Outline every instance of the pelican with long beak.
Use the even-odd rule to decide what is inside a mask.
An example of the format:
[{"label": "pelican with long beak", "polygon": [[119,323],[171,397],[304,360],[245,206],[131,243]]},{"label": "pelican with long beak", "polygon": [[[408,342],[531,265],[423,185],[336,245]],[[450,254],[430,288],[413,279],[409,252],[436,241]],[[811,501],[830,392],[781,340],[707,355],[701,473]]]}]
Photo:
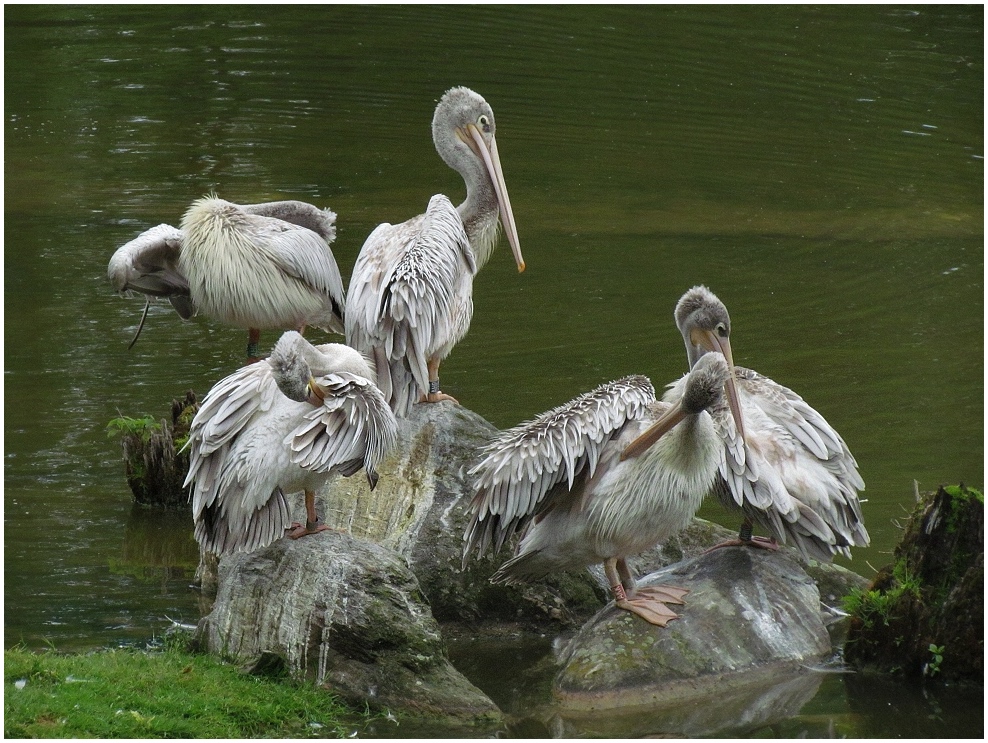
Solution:
[{"label": "pelican with long beak", "polygon": [[[735,366],[730,382],[743,424],[745,446],[739,448],[734,440],[724,439],[725,458],[714,494],[727,509],[740,510],[744,518],[738,539],[724,544],[776,549],[779,543],[792,543],[804,557],[829,562],[836,553],[850,557],[850,546],[867,546],[869,537],[862,518],[858,492],[865,488],[854,458],[839,433],[797,393],[752,370]],[[730,340],[731,322],[726,306],[707,288],[699,285],[686,292],[676,305],[675,320],[685,342],[690,365],[694,368],[708,353],[732,359]],[[682,383],[670,389],[663,399],[674,403],[686,392]],[[755,525],[769,532],[770,538],[751,536]]]},{"label": "pelican with long beak", "polygon": [[462,86],[447,91],[438,103],[431,126],[436,149],[445,162],[463,177],[467,198],[456,208],[445,195],[433,195],[425,213],[400,224],[381,223],[367,238],[356,261],[351,278],[345,314],[347,343],[372,358],[377,368],[377,383],[398,416],[406,416],[416,402],[456,401],[439,390],[439,364],[467,333],[473,313],[472,290],[474,276],[486,264],[497,242],[500,222],[520,273],[525,266],[496,144],[494,115],[490,106],[480,95]]},{"label": "pelican with long beak", "polygon": [[[732,370],[722,354],[708,354],[684,377],[685,393],[676,403],[657,402],[649,379],[637,375],[609,383],[505,432],[485,447],[483,459],[469,471],[475,480],[471,519],[465,534],[464,563],[473,550],[482,554],[492,544],[496,552],[514,532],[524,533],[515,553],[491,578],[492,582],[514,584],[602,562],[617,606],[661,627],[678,616],[667,604],[682,604],[686,589],[674,586],[639,587],[625,559],[661,543],[687,526],[718,476],[724,436],[740,442],[739,421],[725,397]],[[647,444],[641,441],[647,429]]]}]

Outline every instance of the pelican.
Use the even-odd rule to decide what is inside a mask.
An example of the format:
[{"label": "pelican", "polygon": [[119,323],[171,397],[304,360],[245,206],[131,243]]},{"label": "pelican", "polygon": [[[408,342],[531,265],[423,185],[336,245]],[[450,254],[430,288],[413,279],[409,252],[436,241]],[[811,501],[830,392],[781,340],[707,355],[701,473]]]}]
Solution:
[{"label": "pelican", "polygon": [[[685,377],[685,395],[675,403],[657,402],[651,382],[643,376],[631,376],[603,385],[500,435],[484,449],[484,458],[469,471],[475,477],[471,519],[464,536],[464,564],[473,549],[482,554],[492,542],[496,551],[514,532],[525,532],[513,558],[502,564],[490,580],[510,585],[601,562],[617,606],[661,627],[678,616],[666,604],[682,604],[686,589],[673,586],[655,586],[639,589],[625,559],[667,539],[687,526],[715,481],[723,454],[722,436],[743,445],[734,412],[726,399],[731,370],[721,354],[709,354]],[[651,438],[647,447],[632,447],[647,429]]]},{"label": "pelican", "polygon": [[369,235],[358,256],[352,274],[346,308],[346,342],[374,360],[378,375],[377,382],[397,415],[406,416],[416,401],[456,400],[440,391],[438,366],[468,330],[473,311],[472,288],[474,275],[486,264],[497,241],[499,217],[520,273],[525,268],[495,140],[495,124],[492,109],[481,96],[462,86],[447,91],[437,105],[432,124],[434,145],[445,163],[462,175],[468,194],[456,209],[445,195],[432,196],[425,213],[400,224],[381,224]]},{"label": "pelican", "polygon": [[[795,392],[748,368],[733,367],[746,448],[739,450],[726,441],[725,458],[715,492],[719,500],[731,510],[740,509],[744,520],[737,540],[725,543],[775,549],[778,543],[792,542],[804,557],[830,562],[836,553],[850,557],[849,546],[867,546],[870,540],[864,525],[857,493],[865,488],[853,456],[837,431]],[[694,367],[709,353],[723,354],[733,366],[730,341],[731,323],[726,306],[705,286],[696,286],[685,293],[676,305],[675,319],[686,346],[690,365]],[[681,382],[664,395],[668,402],[675,403],[685,391]],[[774,539],[751,538],[754,524],[770,533]]]},{"label": "pelican", "polygon": [[220,322],[249,329],[247,357],[257,358],[260,329],[291,328],[301,331],[310,324],[332,332],[343,333],[344,290],[340,272],[329,245],[335,237],[335,213],[298,201],[282,201],[240,206],[212,196],[196,200],[185,213],[179,229],[162,223],[117,249],[109,262],[108,277],[117,292],[137,291],[148,299],[133,345],[140,333],[152,297],[167,297],[184,320],[200,311]]},{"label": "pelican", "polygon": [[[350,477],[363,467],[372,490],[377,482],[376,468],[397,442],[397,420],[373,382],[373,372],[359,353],[342,344],[311,345],[293,330],[282,335],[268,358],[245,366],[217,383],[209,392],[192,422],[189,439],[190,465],[185,487],[191,486],[196,538],[204,550],[220,555],[263,548],[284,534],[294,539],[324,530],[315,510],[315,492],[335,471]],[[305,493],[306,525],[291,523],[287,494],[301,490]]]}]

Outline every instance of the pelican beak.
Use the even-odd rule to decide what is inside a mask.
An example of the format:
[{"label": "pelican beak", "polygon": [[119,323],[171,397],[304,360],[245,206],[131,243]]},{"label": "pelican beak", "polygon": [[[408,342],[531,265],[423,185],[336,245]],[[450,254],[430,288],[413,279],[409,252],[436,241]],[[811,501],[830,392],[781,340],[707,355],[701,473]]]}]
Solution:
[{"label": "pelican beak", "polygon": [[728,404],[738,430],[744,440],[745,435],[739,397],[737,388],[735,370],[729,337],[721,337],[712,331],[695,329],[691,334],[691,341],[696,345],[709,351],[721,353],[727,361],[730,371],[730,376],[725,386]]},{"label": "pelican beak", "polygon": [[493,183],[499,206],[500,219],[519,271],[523,272],[526,266],[521,252],[519,239],[502,171],[495,139],[491,137],[489,149],[480,130],[473,124],[467,124],[466,131],[469,137],[464,140],[481,158]]},{"label": "pelican beak", "polygon": [[628,458],[640,455],[654,444],[666,433],[685,418],[685,413],[679,403],[671,408],[643,433],[624,449],[620,457],[622,461]]},{"label": "pelican beak", "polygon": [[316,381],[313,377],[310,377],[307,386],[308,400],[313,406],[318,407],[322,405],[326,396],[326,392]]}]

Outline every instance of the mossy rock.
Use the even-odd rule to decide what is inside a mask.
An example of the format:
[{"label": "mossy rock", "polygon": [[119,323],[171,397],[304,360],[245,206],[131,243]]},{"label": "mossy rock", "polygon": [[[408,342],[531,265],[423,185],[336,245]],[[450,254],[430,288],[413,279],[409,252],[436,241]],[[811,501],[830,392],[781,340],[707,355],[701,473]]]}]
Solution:
[{"label": "mossy rock", "polygon": [[110,422],[108,428],[112,433],[120,433],[126,478],[135,500],[140,505],[171,509],[189,509],[189,491],[182,486],[189,469],[188,453],[181,450],[187,440],[192,420],[199,407],[194,391],[188,390],[183,400],[172,400],[171,423],[164,419],[157,422],[151,417],[135,418],[121,417]]},{"label": "mossy rock", "polygon": [[983,580],[984,504],[981,492],[961,486],[942,487],[935,493],[926,494],[917,504],[894,555],[893,563],[881,569],[869,589],[853,591],[846,603],[852,619],[845,651],[845,660],[854,667],[914,677],[983,683],[983,645],[984,597]]}]

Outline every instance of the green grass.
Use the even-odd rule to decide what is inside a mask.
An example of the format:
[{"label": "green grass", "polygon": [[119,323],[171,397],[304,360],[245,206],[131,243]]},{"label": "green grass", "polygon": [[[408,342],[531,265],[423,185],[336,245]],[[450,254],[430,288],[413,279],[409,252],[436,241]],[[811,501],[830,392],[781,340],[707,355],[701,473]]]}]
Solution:
[{"label": "green grass", "polygon": [[157,653],[125,649],[99,651],[80,655],[63,655],[53,651],[37,653],[19,648],[4,651],[4,737],[9,738],[150,738],[345,737],[355,726],[345,724],[343,716],[356,717],[324,690],[283,680],[247,675],[213,657],[189,653],[173,646]]}]

